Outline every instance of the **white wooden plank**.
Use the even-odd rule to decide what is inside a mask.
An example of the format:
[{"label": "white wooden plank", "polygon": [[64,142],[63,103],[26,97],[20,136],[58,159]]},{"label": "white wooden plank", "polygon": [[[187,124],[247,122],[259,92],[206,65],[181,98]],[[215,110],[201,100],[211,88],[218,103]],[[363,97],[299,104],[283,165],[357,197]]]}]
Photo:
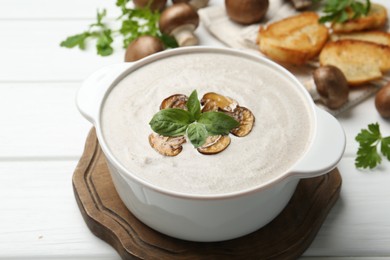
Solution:
[{"label": "white wooden plank", "polygon": [[96,51],[93,42],[87,51],[83,52],[77,49],[69,49],[58,46],[67,36],[82,32],[93,21],[28,21],[17,20],[15,21],[0,21],[0,30],[2,33],[2,39],[9,39],[0,42],[0,81],[4,82],[15,81],[79,81],[84,79],[94,71],[103,66],[109,64],[123,62],[124,52],[121,48],[121,43],[118,41],[116,45],[117,51],[112,56],[106,57],[101,57],[96,55]]},{"label": "white wooden plank", "polygon": [[[82,51],[76,48],[72,49],[63,48],[59,46],[60,42],[68,36],[79,33],[86,29],[93,20],[77,21],[65,21],[61,20],[49,21],[32,21],[26,22],[21,20],[9,21],[0,21],[0,30],[2,33],[2,39],[9,39],[0,42],[0,82],[20,81],[24,82],[31,81],[81,81],[98,69],[106,65],[123,62],[124,60],[124,50],[122,47],[122,38],[118,37],[114,43],[115,51],[113,55],[106,57],[96,55],[95,42],[91,41],[86,51]],[[203,28],[199,28],[197,31],[203,45],[222,45],[217,40],[205,37],[207,33]]]},{"label": "white wooden plank", "polygon": [[[70,18],[74,19],[85,18],[94,18],[94,11],[98,8],[105,8],[108,10],[110,17],[116,17],[118,11],[115,5],[115,0],[108,1],[106,0],[69,0],[65,1],[59,0],[17,0],[19,1],[11,0],[0,0],[0,19],[59,19]],[[209,5],[221,5],[225,2],[222,0],[210,0]],[[388,4],[388,0],[375,0],[375,3]],[[171,4],[170,0],[167,4]]]},{"label": "white wooden plank", "polygon": [[305,252],[304,256],[349,256],[372,257],[390,257],[390,199],[390,190],[387,184],[390,183],[390,163],[386,162],[380,167],[372,171],[360,171],[355,169],[353,158],[343,159],[338,168],[342,176],[343,181],[340,199],[331,211],[313,243],[309,249]]},{"label": "white wooden plank", "polygon": [[20,0],[16,1],[12,0],[0,0],[0,20],[9,19],[20,19],[24,20],[31,19],[80,19],[87,18],[94,19],[97,8],[102,9],[107,9],[109,17],[116,17],[120,11],[115,5],[116,1],[112,0],[109,1],[105,0],[81,0],[83,1],[73,0],[64,1],[58,0]]},{"label": "white wooden plank", "polygon": [[71,180],[77,161],[53,162],[41,161],[43,162],[24,162],[12,163],[0,162],[0,203],[1,207],[0,222],[0,259],[7,259],[21,258],[28,259],[55,259],[59,258],[68,259],[120,259],[114,249],[93,235],[88,228],[83,220],[74,197]]},{"label": "white wooden plank", "polygon": [[80,84],[78,83],[48,83],[46,84],[38,83],[24,84],[0,84],[0,118],[3,123],[0,129],[0,160],[11,160],[15,157],[23,158],[28,160],[40,158],[77,158],[82,153],[87,133],[92,125],[84,119],[78,111],[75,104],[75,99],[76,91]]}]

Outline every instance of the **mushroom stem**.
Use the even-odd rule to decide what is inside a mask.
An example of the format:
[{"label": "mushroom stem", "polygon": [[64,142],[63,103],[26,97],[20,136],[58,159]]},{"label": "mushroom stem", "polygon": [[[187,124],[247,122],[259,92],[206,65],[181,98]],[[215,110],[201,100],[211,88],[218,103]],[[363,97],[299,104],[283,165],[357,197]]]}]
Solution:
[{"label": "mushroom stem", "polygon": [[187,3],[191,6],[196,10],[198,10],[208,5],[209,0],[172,0],[172,1],[174,4],[179,3]]},{"label": "mushroom stem", "polygon": [[311,6],[313,2],[310,0],[291,0],[292,3],[295,9],[300,10],[301,10],[310,6]]},{"label": "mushroom stem", "polygon": [[197,45],[198,43],[198,38],[194,35],[193,31],[195,30],[195,26],[191,24],[186,24],[175,28],[172,32],[172,33],[177,42],[179,46],[188,46]]},{"label": "mushroom stem", "polygon": [[312,79],[308,81],[307,81],[303,84],[306,89],[309,93],[314,101],[318,101],[322,98],[321,97],[318,91],[317,92],[317,88],[313,79]]},{"label": "mushroom stem", "polygon": [[199,9],[204,7],[208,5],[206,4],[208,4],[209,0],[193,0],[189,1],[189,4],[194,8],[197,10],[199,10]]}]

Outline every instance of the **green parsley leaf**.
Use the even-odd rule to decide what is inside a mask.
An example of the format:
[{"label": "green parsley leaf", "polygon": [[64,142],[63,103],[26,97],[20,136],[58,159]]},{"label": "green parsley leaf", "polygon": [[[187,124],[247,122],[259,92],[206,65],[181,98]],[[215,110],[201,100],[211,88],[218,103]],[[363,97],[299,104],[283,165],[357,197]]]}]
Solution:
[{"label": "green parsley leaf", "polygon": [[390,137],[386,137],[381,140],[381,153],[385,156],[386,156],[387,159],[390,160]]},{"label": "green parsley leaf", "polygon": [[208,131],[206,129],[205,125],[195,122],[189,125],[187,129],[187,134],[188,138],[195,148],[197,148],[203,145],[205,142],[208,135]]},{"label": "green parsley leaf", "polygon": [[370,124],[368,127],[368,129],[362,129],[360,133],[357,135],[355,139],[359,142],[361,146],[370,146],[376,142],[381,139],[380,129],[379,128],[379,124],[377,123],[375,124]]},{"label": "green parsley leaf", "polygon": [[370,169],[374,168],[379,164],[380,164],[382,160],[379,154],[378,154],[376,145],[372,145],[374,146],[361,146],[358,151],[357,154],[358,155],[355,161],[355,163],[356,167],[361,168],[370,168]]},{"label": "green parsley leaf", "polygon": [[174,48],[178,47],[176,40],[172,37],[164,34],[160,31],[158,25],[160,14],[158,11],[153,11],[148,7],[152,1],[144,8],[128,8],[127,5],[132,0],[116,0],[116,6],[120,8],[122,13],[116,20],[119,23],[118,30],[113,30],[103,21],[107,14],[107,12],[104,8],[101,12],[97,11],[96,22],[89,25],[89,29],[85,32],[68,37],[60,43],[60,47],[72,48],[77,46],[81,49],[85,49],[85,44],[88,39],[96,39],[96,44],[97,54],[103,56],[107,56],[112,54],[114,50],[111,45],[113,41],[113,36],[120,35],[123,37],[123,47],[126,48],[134,40],[143,35],[148,35],[160,38],[166,48]]},{"label": "green parsley leaf", "polygon": [[175,48],[179,47],[179,46],[175,38],[166,34],[164,34],[162,33],[159,37],[167,49],[168,48]]},{"label": "green parsley leaf", "polygon": [[360,0],[327,0],[323,10],[324,14],[319,20],[320,23],[330,22],[343,23],[347,21],[352,19],[356,19],[369,13],[371,6],[370,0],[365,0],[365,4]]},{"label": "green parsley leaf", "polygon": [[103,18],[105,17],[107,13],[105,9],[101,12],[97,11],[97,22],[90,25],[88,31],[68,37],[68,38],[60,43],[60,47],[72,48],[77,46],[81,49],[85,49],[85,43],[88,38],[93,38],[97,39],[96,44],[97,53],[102,56],[107,56],[113,54],[113,49],[111,46],[113,39],[111,35],[112,31],[102,22]]},{"label": "green parsley leaf", "polygon": [[199,123],[204,124],[206,128],[210,135],[225,135],[229,134],[229,131],[239,126],[239,122],[237,121],[232,117],[221,112],[210,111],[212,112],[208,112],[202,113],[198,121]]},{"label": "green parsley leaf", "polygon": [[[158,11],[153,11],[146,7],[147,8],[124,9],[121,17],[124,18],[122,25],[119,31],[123,37],[123,45],[125,49],[131,42],[139,37],[144,35],[148,35],[157,37],[161,39],[163,34],[159,30],[158,25],[160,14]],[[163,41],[164,45],[166,43]]]},{"label": "green parsley leaf", "polygon": [[97,49],[97,53],[102,56],[107,56],[112,54],[113,53],[113,49],[111,46],[111,42],[112,44],[113,40],[111,36],[111,31],[112,30],[108,29],[101,32],[97,39],[96,47]]},{"label": "green parsley leaf", "polygon": [[187,102],[186,105],[188,110],[194,118],[196,120],[198,120],[200,118],[201,114],[201,108],[197,93],[197,92],[198,91],[194,90],[189,97]]},{"label": "green parsley leaf", "polygon": [[380,143],[380,151],[382,155],[386,156],[387,159],[390,160],[390,136],[383,138],[381,134],[379,125],[380,124],[377,123],[368,125],[368,129],[362,129],[360,133],[354,139],[359,142],[359,148],[357,152],[357,156],[355,160],[355,166],[358,168],[374,168],[382,162],[382,158],[378,151],[378,146]]},{"label": "green parsley leaf", "polygon": [[155,114],[149,124],[154,132],[164,136],[177,136],[184,135],[189,124],[193,122],[191,114],[187,111],[182,109],[174,108],[167,108],[169,109],[164,109]]},{"label": "green parsley leaf", "polygon": [[122,6],[126,6],[126,4],[131,0],[117,0],[116,2],[116,6],[121,7]]},{"label": "green parsley leaf", "polygon": [[63,40],[60,44],[61,47],[72,48],[76,46],[78,46],[81,50],[85,49],[85,41],[90,35],[90,33],[88,32],[83,32],[85,33],[78,34],[71,36],[67,37],[64,41]]}]

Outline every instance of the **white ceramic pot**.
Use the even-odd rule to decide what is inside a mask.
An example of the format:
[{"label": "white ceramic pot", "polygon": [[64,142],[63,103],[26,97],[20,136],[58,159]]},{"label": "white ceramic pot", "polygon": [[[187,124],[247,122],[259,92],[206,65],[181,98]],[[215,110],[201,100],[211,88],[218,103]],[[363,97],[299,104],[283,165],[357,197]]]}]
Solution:
[{"label": "white ceramic pot", "polygon": [[[232,49],[201,47],[187,47],[161,52],[134,63],[124,63],[106,67],[98,71],[87,79],[79,90],[77,97],[77,104],[80,111],[96,128],[98,138],[103,151],[106,157],[113,181],[121,198],[130,211],[145,224],[165,234],[182,239],[196,241],[219,241],[235,238],[252,232],[264,226],[279,214],[289,201],[300,179],[315,177],[328,172],[334,168],[341,158],[345,148],[345,135],[343,129],[335,118],[326,112],[317,108],[304,88],[294,76],[282,67],[273,62],[263,58],[258,55]],[[100,120],[102,104],[112,88],[122,79],[136,69],[140,69],[146,64],[175,55],[185,55],[189,53],[219,53],[235,56],[239,59],[253,59],[270,67],[275,70],[303,92],[313,115],[314,133],[308,149],[296,163],[291,171],[282,174],[272,182],[247,191],[224,195],[199,196],[177,193],[146,182],[125,169],[111,153],[106,142],[103,137]]]}]

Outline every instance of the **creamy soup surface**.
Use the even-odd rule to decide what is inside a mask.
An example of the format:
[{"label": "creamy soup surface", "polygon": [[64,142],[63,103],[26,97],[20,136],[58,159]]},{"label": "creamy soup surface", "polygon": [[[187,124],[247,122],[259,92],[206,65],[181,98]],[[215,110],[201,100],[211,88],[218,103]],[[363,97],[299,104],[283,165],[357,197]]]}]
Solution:
[{"label": "creamy soup surface", "polygon": [[[128,171],[149,183],[171,191],[189,194],[213,195],[230,193],[250,189],[270,181],[291,168],[291,167],[306,149],[312,131],[311,114],[303,96],[290,82],[272,69],[257,61],[247,58],[241,58],[231,55],[216,53],[194,53],[178,55],[156,61],[132,72],[116,85],[105,100],[101,118],[103,135],[111,152]],[[242,106],[249,108],[255,116],[255,124],[250,134],[244,137],[236,137],[230,134],[231,142],[228,148],[219,154],[211,155],[200,154],[188,141],[183,146],[182,152],[174,157],[161,156],[149,145],[148,136],[152,132],[149,123],[154,114],[158,112],[162,99],[174,94],[189,94],[196,88],[200,99],[206,92],[215,92],[233,98]]]}]

